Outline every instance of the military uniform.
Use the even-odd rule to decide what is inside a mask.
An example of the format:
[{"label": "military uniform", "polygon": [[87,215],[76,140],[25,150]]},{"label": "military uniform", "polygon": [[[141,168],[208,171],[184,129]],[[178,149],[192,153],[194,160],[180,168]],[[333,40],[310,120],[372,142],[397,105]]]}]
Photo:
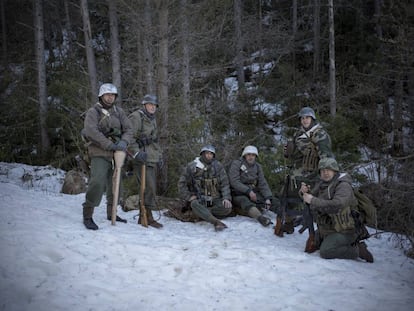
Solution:
[{"label": "military uniform", "polygon": [[123,109],[115,105],[106,110],[99,102],[87,111],[84,123],[83,135],[88,140],[88,154],[91,161],[91,170],[85,200],[83,204],[83,215],[84,219],[91,219],[93,214],[94,208],[100,204],[104,192],[106,191],[107,203],[107,216],[109,220],[112,214],[112,202],[113,198],[112,187],[113,163],[113,144],[118,140],[122,140],[128,143],[132,140],[132,129],[131,124]]},{"label": "military uniform", "polygon": [[319,163],[319,170],[321,170],[321,179],[311,191],[311,195],[304,194],[306,202],[310,203],[310,208],[316,221],[318,229],[315,234],[317,243],[316,248],[319,247],[320,251],[320,257],[328,259],[336,258],[347,259],[355,259],[359,257],[369,262],[373,262],[373,255],[368,251],[365,243],[360,241],[357,231],[357,227],[351,211],[356,208],[357,202],[352,185],[352,180],[349,174],[345,173],[339,173],[339,167],[335,159],[329,158],[324,158]]},{"label": "military uniform", "polygon": [[152,215],[152,210],[157,210],[156,198],[157,180],[156,182],[157,165],[162,159],[162,151],[158,141],[158,130],[155,115],[146,112],[145,108],[134,111],[129,117],[133,128],[134,139],[129,148],[132,154],[136,154],[140,152],[146,152],[146,159],[145,163],[138,160],[133,161],[134,173],[137,179],[139,190],[141,183],[141,173],[142,165],[146,165],[146,184],[144,196],[144,203],[147,210],[147,213],[149,224],[153,222]]},{"label": "military uniform", "polygon": [[[190,162],[184,170],[178,181],[178,186],[180,197],[187,202],[189,202],[193,213],[200,218],[215,225],[220,224],[217,218],[223,218],[227,216],[231,213],[232,209],[224,207],[223,200],[231,200],[230,187],[228,177],[222,164],[214,158],[209,164],[201,156]],[[190,202],[191,197],[196,197],[196,199]]]},{"label": "military uniform", "polygon": [[[255,207],[264,208],[265,202],[266,200],[270,200],[272,204],[269,208],[275,212],[279,206],[279,201],[274,198],[264,175],[263,170],[261,165],[255,161],[253,164],[249,164],[244,157],[239,158],[241,159],[233,160],[229,169],[229,177],[233,201],[235,207],[239,208],[239,213],[245,216],[249,216],[249,210]],[[256,194],[257,198],[256,202],[251,201],[249,194],[251,190]]]}]

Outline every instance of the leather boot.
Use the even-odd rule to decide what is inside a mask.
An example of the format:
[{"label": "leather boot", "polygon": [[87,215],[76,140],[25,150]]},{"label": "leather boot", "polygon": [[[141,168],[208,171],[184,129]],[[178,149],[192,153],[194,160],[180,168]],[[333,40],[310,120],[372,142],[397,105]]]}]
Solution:
[{"label": "leather boot", "polygon": [[214,223],[215,232],[216,231],[221,231],[227,228],[227,227],[224,223],[217,219]]},{"label": "leather boot", "polygon": [[358,257],[365,260],[370,263],[373,263],[374,261],[373,255],[368,251],[367,246],[364,242],[360,242],[357,244],[358,248],[358,253],[359,253]]},{"label": "leather boot", "polygon": [[[146,209],[146,213],[147,217],[148,225],[158,229],[163,227],[163,225],[155,220],[154,220],[151,209],[147,208]],[[139,224],[141,224],[141,216],[140,214],[138,221]]]}]

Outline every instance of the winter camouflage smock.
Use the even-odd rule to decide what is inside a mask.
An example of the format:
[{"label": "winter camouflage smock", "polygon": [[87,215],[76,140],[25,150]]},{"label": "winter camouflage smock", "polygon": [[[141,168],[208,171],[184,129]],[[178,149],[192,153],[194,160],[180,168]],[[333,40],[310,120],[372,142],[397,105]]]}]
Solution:
[{"label": "winter camouflage smock", "polygon": [[84,128],[82,133],[88,142],[88,151],[89,157],[103,157],[111,161],[113,157],[113,150],[110,149],[113,143],[119,140],[125,140],[128,144],[131,142],[133,133],[131,124],[123,109],[115,105],[113,105],[110,109],[106,109],[98,102],[87,111],[84,123]]},{"label": "winter camouflage smock", "polygon": [[353,208],[357,205],[357,201],[354,195],[353,189],[351,184],[352,180],[349,174],[345,173],[336,173],[330,182],[319,181],[311,192],[314,197],[312,198],[310,206],[315,215],[319,231],[322,237],[335,232],[348,233],[355,233],[355,224],[351,212],[351,208]]},{"label": "winter camouflage smock", "polygon": [[259,163],[255,162],[253,164],[249,164],[243,157],[232,161],[229,171],[229,178],[231,189],[233,195],[249,195],[249,192],[253,190],[259,193],[266,199],[272,199],[272,193],[266,180],[263,171],[262,167]]},{"label": "winter camouflage smock", "polygon": [[315,171],[317,167],[319,160],[325,157],[333,157],[333,154],[331,150],[331,140],[325,129],[318,123],[314,123],[309,130],[302,127],[294,134],[293,151],[287,156],[292,160],[296,173],[295,175],[306,175]]},{"label": "winter camouflage smock", "polygon": [[183,200],[188,201],[192,196],[196,196],[199,200],[203,196],[210,197],[214,199],[220,198],[224,199],[231,200],[230,187],[228,177],[222,164],[214,158],[210,164],[205,163],[201,157],[197,157],[196,159],[188,164],[183,173],[179,178],[178,185],[180,196]]},{"label": "winter camouflage smock", "polygon": [[133,129],[134,137],[133,141],[129,147],[132,154],[136,154],[139,150],[147,152],[147,164],[153,163],[157,163],[161,161],[162,151],[158,141],[158,131],[157,126],[156,119],[154,115],[150,115],[143,110],[141,109],[135,111],[129,116]]}]

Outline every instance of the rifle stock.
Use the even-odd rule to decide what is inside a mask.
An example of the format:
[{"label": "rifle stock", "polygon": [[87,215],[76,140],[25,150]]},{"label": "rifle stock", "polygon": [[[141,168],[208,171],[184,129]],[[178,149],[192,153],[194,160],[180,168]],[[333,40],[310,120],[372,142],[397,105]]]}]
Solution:
[{"label": "rifle stock", "polygon": [[276,236],[283,237],[283,225],[285,221],[288,202],[288,196],[290,184],[290,175],[287,175],[285,181],[284,189],[283,193],[283,197],[281,198],[280,211],[277,215],[276,218],[276,224],[274,229],[274,233]]},{"label": "rifle stock", "polygon": [[147,227],[148,227],[148,222],[146,210],[145,205],[144,198],[146,183],[146,165],[142,163],[141,171],[141,175],[140,194],[140,216],[137,223],[141,223],[142,226]]},{"label": "rifle stock", "polygon": [[113,200],[112,205],[111,224],[114,225],[116,224],[116,220],[117,208],[119,196],[119,187],[120,183],[121,171],[124,161],[126,157],[126,153],[122,151],[115,151],[114,154],[115,169],[113,175],[112,180],[112,184]]},{"label": "rifle stock", "polygon": [[315,243],[315,233],[313,221],[313,217],[310,209],[310,205],[307,203],[305,203],[305,206],[303,215],[304,225],[298,232],[303,233],[308,228],[309,236],[306,242],[305,248],[305,252],[310,253],[314,253],[317,249],[317,247]]}]

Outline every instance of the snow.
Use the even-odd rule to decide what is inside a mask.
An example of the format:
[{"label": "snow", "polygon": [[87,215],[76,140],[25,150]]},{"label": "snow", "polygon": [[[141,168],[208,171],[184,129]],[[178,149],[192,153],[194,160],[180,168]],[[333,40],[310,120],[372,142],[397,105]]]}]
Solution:
[{"label": "snow", "polygon": [[86,230],[82,223],[82,204],[85,194],[67,195],[59,193],[65,172],[51,167],[35,167],[13,163],[0,163],[0,193],[2,216],[0,220],[0,245],[1,249],[0,272],[0,309],[5,311],[96,310],[302,310],[310,311],[331,310],[339,311],[358,310],[411,310],[414,303],[414,260],[407,258],[401,249],[396,247],[389,232],[370,238],[367,243],[376,260],[373,264],[358,260],[326,260],[319,257],[319,253],[308,254],[303,252],[307,235],[296,232],[282,238],[276,237],[271,227],[265,228],[249,218],[240,216],[224,219],[229,228],[222,232],[215,232],[209,223],[185,223],[163,216],[159,221],[165,225],[162,229],[145,228],[137,224],[135,211],[126,213],[119,209],[118,214],[129,222],[113,226],[106,219],[105,198],[95,210],[94,218],[100,228],[96,231]]}]

